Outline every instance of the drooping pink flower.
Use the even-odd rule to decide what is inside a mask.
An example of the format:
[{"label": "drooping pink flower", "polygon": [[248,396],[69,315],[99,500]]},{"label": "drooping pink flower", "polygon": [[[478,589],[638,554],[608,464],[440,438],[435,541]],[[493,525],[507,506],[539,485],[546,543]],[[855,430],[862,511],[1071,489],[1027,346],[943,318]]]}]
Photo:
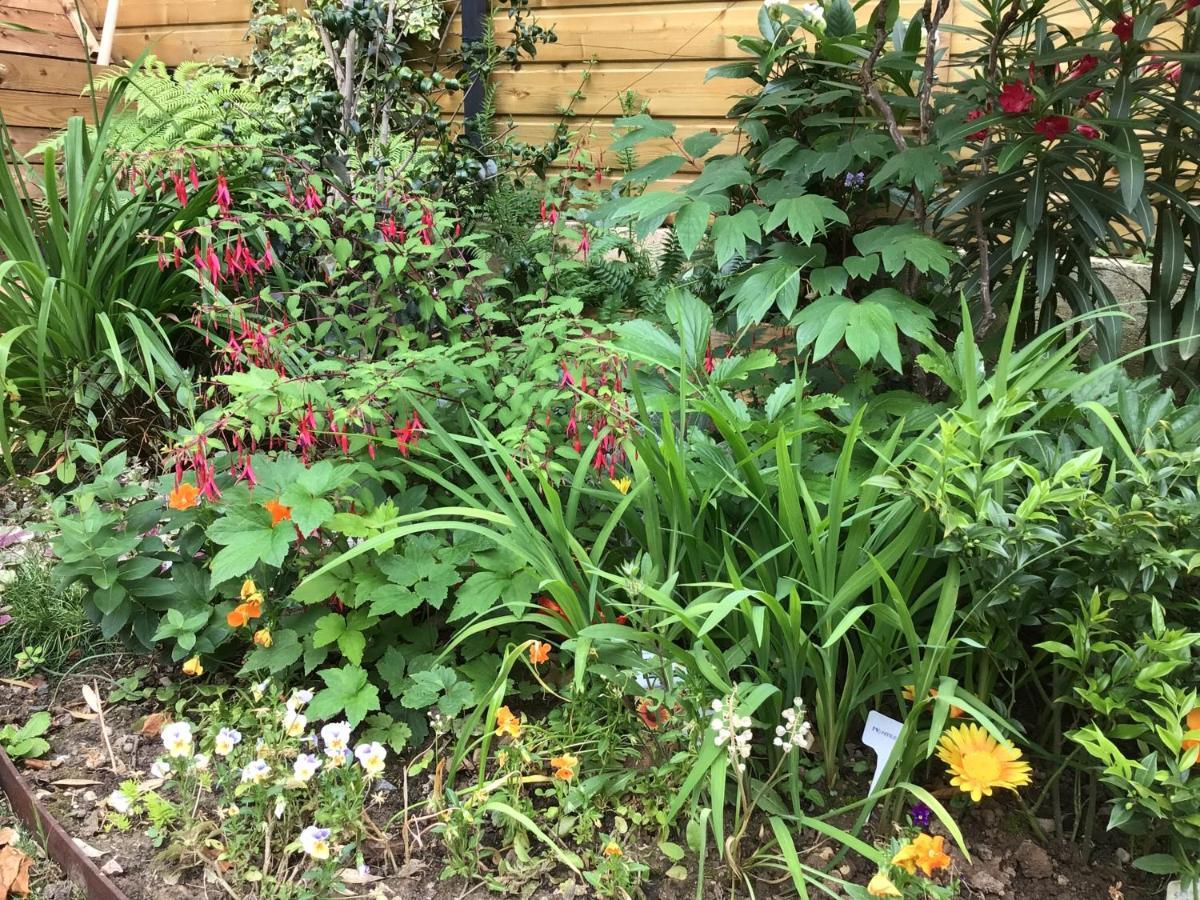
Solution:
[{"label": "drooping pink flower", "polygon": [[175,193],[178,201],[181,206],[186,206],[188,199],[184,180],[182,176],[177,173],[172,172],[170,176],[173,183]]},{"label": "drooping pink flower", "polygon": [[711,337],[707,343],[703,366],[704,370],[708,375],[712,374],[715,368],[715,362],[712,350]]},{"label": "drooping pink flower", "polygon": [[393,216],[390,215],[380,226],[380,232],[386,241],[393,242],[397,237],[400,232]]},{"label": "drooping pink flower", "polygon": [[1033,127],[1034,131],[1042,136],[1045,141],[1052,142],[1067,133],[1070,127],[1069,119],[1065,116],[1057,115],[1047,115],[1038,120]]},{"label": "drooping pink flower", "polygon": [[217,204],[222,215],[227,215],[232,205],[232,199],[225,176],[222,174],[218,174],[215,198]]},{"label": "drooping pink flower", "polygon": [[188,176],[191,186],[193,190],[198,190],[200,182],[199,181],[197,169],[194,160],[190,164]]},{"label": "drooping pink flower", "polygon": [[998,98],[998,102],[1002,110],[1008,115],[1018,115],[1027,112],[1033,104],[1036,97],[1025,81],[1013,81],[1003,86]]},{"label": "drooping pink flower", "polygon": [[578,250],[583,256],[586,261],[590,248],[590,242],[587,227],[585,226],[582,230],[582,235],[578,246]]},{"label": "drooping pink flower", "polygon": [[1083,137],[1089,139],[1094,140],[1100,138],[1101,134],[1099,130],[1093,126],[1086,124],[1078,124],[1074,130]]},{"label": "drooping pink flower", "polygon": [[308,211],[314,211],[323,207],[323,201],[318,193],[311,183],[306,186],[303,203],[303,207]]}]

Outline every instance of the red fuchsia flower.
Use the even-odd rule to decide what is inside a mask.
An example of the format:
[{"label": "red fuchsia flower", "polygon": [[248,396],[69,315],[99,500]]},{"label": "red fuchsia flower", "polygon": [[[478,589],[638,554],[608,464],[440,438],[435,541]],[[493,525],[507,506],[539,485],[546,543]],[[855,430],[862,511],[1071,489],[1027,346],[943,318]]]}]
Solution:
[{"label": "red fuchsia flower", "polygon": [[[982,141],[988,136],[989,128],[984,128],[967,135],[967,140],[974,141]],[[984,110],[978,108],[968,112],[965,118],[966,123],[970,123],[982,118],[985,114]]]},{"label": "red fuchsia flower", "polygon": [[1099,130],[1093,126],[1086,124],[1078,124],[1074,130],[1078,134],[1087,139],[1094,140],[1100,138],[1101,134]]},{"label": "red fuchsia flower", "polygon": [[710,337],[707,343],[703,365],[706,374],[711,375],[715,368],[715,362],[712,350],[711,338]]},{"label": "red fuchsia flower", "polygon": [[411,418],[401,427],[392,429],[396,439],[397,447],[403,456],[407,457],[411,449],[415,448],[423,428],[419,415],[415,411]]},{"label": "red fuchsia flower", "polygon": [[572,387],[575,385],[575,381],[564,360],[560,360],[561,374],[559,388]]},{"label": "red fuchsia flower", "polygon": [[232,204],[232,199],[225,176],[222,174],[218,174],[215,199],[222,215],[228,214]]},{"label": "red fuchsia flower", "polygon": [[172,172],[170,176],[173,184],[177,200],[181,206],[186,206],[188,198],[184,180],[182,176],[176,173]]},{"label": "red fuchsia flower", "polygon": [[552,226],[556,225],[559,217],[559,213],[557,207],[553,204],[548,204],[543,199],[540,209],[540,216],[542,224],[548,224]]},{"label": "red fuchsia flower", "polygon": [[1045,141],[1052,142],[1067,133],[1070,127],[1068,117],[1059,115],[1049,115],[1041,118],[1033,125],[1033,130],[1042,136]]},{"label": "red fuchsia flower", "polygon": [[286,196],[289,203],[294,207],[298,208],[302,205],[295,195],[291,184],[290,179],[285,180],[286,190]]},{"label": "red fuchsia flower", "polygon": [[1067,77],[1068,80],[1081,77],[1095,69],[1098,65],[1098,58],[1092,55],[1088,54],[1082,57],[1073,64],[1068,72]]},{"label": "red fuchsia flower", "polygon": [[434,220],[432,211],[426,208],[423,208],[420,221],[422,226],[421,235],[421,240],[423,244],[427,246],[432,245],[433,241],[433,224]]},{"label": "red fuchsia flower", "polygon": [[1128,14],[1122,14],[1116,21],[1110,31],[1123,43],[1127,43],[1132,39],[1134,30],[1134,20],[1132,16]]},{"label": "red fuchsia flower", "polygon": [[192,161],[189,168],[188,178],[193,190],[198,190],[200,185],[197,169],[194,161]]},{"label": "red fuchsia flower", "polygon": [[585,226],[582,230],[582,235],[578,246],[578,250],[583,256],[586,261],[590,248],[590,244],[587,227]]},{"label": "red fuchsia flower", "polygon": [[1003,86],[998,98],[998,102],[1002,110],[1008,115],[1018,115],[1027,112],[1033,105],[1035,96],[1025,81],[1014,81]]},{"label": "red fuchsia flower", "polygon": [[393,241],[402,234],[401,230],[397,227],[393,216],[389,215],[388,219],[380,226],[381,235],[389,242]]}]

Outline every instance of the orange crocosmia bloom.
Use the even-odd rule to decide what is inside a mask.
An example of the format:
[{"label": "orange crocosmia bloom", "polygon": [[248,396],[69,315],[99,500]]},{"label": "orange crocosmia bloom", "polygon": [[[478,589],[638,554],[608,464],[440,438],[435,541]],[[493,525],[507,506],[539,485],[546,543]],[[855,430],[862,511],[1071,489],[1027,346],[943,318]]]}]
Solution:
[{"label": "orange crocosmia bloom", "polygon": [[[915,687],[912,685],[905,685],[902,690],[902,695],[908,702],[913,702],[915,695]],[[950,710],[950,718],[955,719],[962,718],[965,714],[961,708],[951,705]],[[931,688],[928,695],[932,698],[936,698],[938,694],[937,690]]]},{"label": "orange crocosmia bloom", "polygon": [[931,877],[936,871],[950,867],[951,860],[944,850],[944,837],[939,835],[935,837],[922,833],[899,849],[891,863],[902,868],[911,875],[919,868],[926,877]]},{"label": "orange crocosmia bloom", "polygon": [[507,705],[498,708],[496,715],[496,728],[495,732],[496,736],[502,736],[507,735],[514,739],[520,737],[521,725],[519,718],[513,714]]},{"label": "orange crocosmia bloom", "polygon": [[559,780],[568,781],[573,780],[579,761],[575,756],[568,755],[552,758],[550,762],[552,767],[556,769],[555,778]]},{"label": "orange crocosmia bloom", "polygon": [[197,487],[187,482],[182,482],[168,493],[168,508],[175,510],[186,510],[198,506],[200,493]]},{"label": "orange crocosmia bloom", "polygon": [[253,619],[259,618],[262,614],[261,607],[261,595],[256,595],[253,599],[239,604],[227,614],[227,622],[231,628],[239,628],[246,625]]},{"label": "orange crocosmia bloom", "polygon": [[[1186,731],[1200,731],[1200,707],[1188,713],[1186,717]],[[1200,739],[1184,739],[1181,743],[1181,751],[1185,752],[1193,747],[1200,746]],[[1200,765],[1200,758],[1198,758],[1196,765]]]},{"label": "orange crocosmia bloom", "polygon": [[284,505],[277,499],[273,499],[264,504],[264,508],[271,514],[272,522],[272,526],[278,525],[281,521],[290,521],[292,512],[291,507]]},{"label": "orange crocosmia bloom", "polygon": [[531,660],[534,665],[538,665],[548,662],[551,647],[548,643],[539,641],[532,641],[529,647],[529,653]]}]

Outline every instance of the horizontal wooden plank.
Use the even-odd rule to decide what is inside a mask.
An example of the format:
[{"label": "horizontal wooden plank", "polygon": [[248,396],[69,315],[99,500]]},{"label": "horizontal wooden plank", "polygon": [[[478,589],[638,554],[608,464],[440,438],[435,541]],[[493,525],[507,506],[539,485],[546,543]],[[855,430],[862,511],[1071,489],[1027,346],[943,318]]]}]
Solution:
[{"label": "horizontal wooden plank", "polygon": [[67,9],[75,10],[73,0],[9,0],[6,5],[19,9],[47,13],[62,13]]},{"label": "horizontal wooden plank", "polygon": [[62,95],[14,90],[0,89],[0,106],[7,124],[17,126],[31,126],[49,128],[61,128],[68,118],[80,114],[90,121],[93,119],[91,103],[85,98]]},{"label": "horizontal wooden plank", "polygon": [[114,39],[114,53],[117,58],[134,59],[147,47],[167,65],[175,65],[185,61],[205,61],[244,57],[250,48],[246,38],[246,23],[198,26],[118,29]]},{"label": "horizontal wooden plank", "polygon": [[64,10],[60,8],[57,12],[49,12],[24,8],[18,3],[0,3],[0,22],[16,24],[50,34],[64,35],[74,37],[76,32]]},{"label": "horizontal wooden plank", "polygon": [[[714,152],[728,152],[735,148],[737,141],[732,133],[734,122],[722,119],[684,119],[676,123],[674,139],[658,139],[641,142],[635,149],[636,164],[641,165],[667,153],[683,155],[679,142],[701,132],[709,132],[724,136]],[[567,123],[574,143],[588,153],[590,162],[607,171],[614,171],[619,165],[617,157],[610,149],[614,136],[613,118],[569,119]],[[533,143],[543,141],[549,137],[560,120],[555,117],[513,116],[511,120],[496,125],[512,129],[512,133],[521,139]],[[695,172],[699,168],[688,161],[680,171]]]},{"label": "horizontal wooden plank", "polygon": [[[573,109],[579,115],[621,115],[619,96],[629,89],[646,100],[650,114],[663,117],[723,118],[740,90],[748,90],[754,83],[744,80],[714,79],[706,83],[704,77],[710,65],[705,61],[684,62],[577,65],[529,64],[514,72],[497,72],[494,77],[497,111],[507,115],[556,115],[570,102],[573,95],[582,89],[582,97],[574,102]],[[586,83],[582,78],[590,70]]]},{"label": "horizontal wooden plank", "polygon": [[[0,25],[0,52],[11,52],[69,59],[83,59],[85,55],[83,44],[75,34],[55,34],[27,31]],[[64,15],[61,20],[67,22]],[[4,21],[0,16],[0,24]]]},{"label": "horizontal wooden plank", "polygon": [[44,127],[12,126],[7,128],[7,132],[17,152],[22,155],[26,154],[34,147],[51,135],[56,129]]},{"label": "horizontal wooden plank", "polygon": [[[118,13],[118,27],[175,26],[193,24],[208,24],[233,23],[245,25],[251,16],[252,0],[190,0],[186,3],[157,0],[122,0]],[[105,2],[91,2],[92,20],[98,22],[103,20]]]},{"label": "horizontal wooden plank", "polygon": [[[0,88],[6,89],[78,96],[88,81],[88,66],[84,62],[7,53],[0,53]],[[98,74],[101,70],[93,68],[93,72]]]}]

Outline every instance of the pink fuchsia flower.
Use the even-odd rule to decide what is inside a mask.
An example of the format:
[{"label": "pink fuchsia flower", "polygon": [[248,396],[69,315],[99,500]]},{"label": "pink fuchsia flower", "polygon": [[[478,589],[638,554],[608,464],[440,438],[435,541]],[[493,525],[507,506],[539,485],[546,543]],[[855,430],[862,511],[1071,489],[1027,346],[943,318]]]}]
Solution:
[{"label": "pink fuchsia flower", "polygon": [[1127,43],[1133,38],[1134,24],[1133,17],[1128,14],[1122,14],[1116,21],[1110,31],[1123,43]]},{"label": "pink fuchsia flower", "polygon": [[1033,127],[1034,131],[1042,136],[1045,141],[1050,142],[1058,139],[1068,132],[1070,125],[1068,117],[1059,115],[1048,115],[1038,120]]},{"label": "pink fuchsia flower", "polygon": [[[965,122],[970,123],[982,118],[985,114],[984,110],[979,108],[969,111],[965,117]],[[989,130],[990,129],[984,128],[967,135],[967,140],[974,141],[980,141],[986,138]]]},{"label": "pink fuchsia flower", "polygon": [[232,199],[225,176],[222,174],[218,174],[215,199],[222,215],[228,214],[232,204]]},{"label": "pink fuchsia flower", "polygon": [[1087,139],[1094,140],[1100,138],[1101,134],[1099,130],[1093,126],[1086,124],[1078,124],[1074,130],[1078,134]]},{"label": "pink fuchsia flower", "polygon": [[1098,65],[1098,58],[1088,53],[1082,57],[1073,64],[1067,74],[1068,79],[1078,78],[1094,70]]},{"label": "pink fuchsia flower", "polygon": [[583,256],[586,261],[590,248],[590,242],[587,228],[585,226],[582,230],[582,235],[578,246],[578,250]]},{"label": "pink fuchsia flower", "polygon": [[1015,81],[1004,85],[998,97],[998,102],[1002,110],[1008,115],[1018,115],[1027,112],[1033,105],[1035,98],[1027,83],[1020,81]]},{"label": "pink fuchsia flower", "polygon": [[304,209],[311,212],[321,208],[324,204],[319,194],[310,183],[306,187],[303,202]]}]

